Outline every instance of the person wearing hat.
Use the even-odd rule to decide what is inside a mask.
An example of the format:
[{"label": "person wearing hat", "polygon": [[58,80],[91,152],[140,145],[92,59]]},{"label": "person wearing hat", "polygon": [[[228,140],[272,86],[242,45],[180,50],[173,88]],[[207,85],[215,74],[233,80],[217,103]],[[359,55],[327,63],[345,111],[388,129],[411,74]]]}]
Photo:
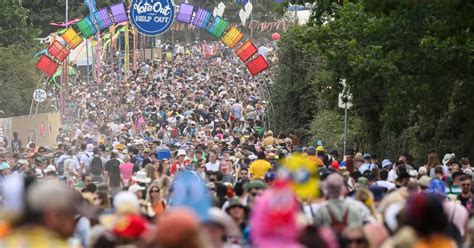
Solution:
[{"label": "person wearing hat", "polygon": [[[134,194],[135,194],[138,199],[142,199],[143,197],[143,191],[147,188],[142,186],[141,186],[137,183],[135,184],[134,184],[128,188],[128,191]],[[138,180],[137,182],[139,182]]]},{"label": "person wearing hat", "polygon": [[323,146],[319,146],[316,148],[317,156],[317,157],[321,159],[322,160],[324,165],[327,166],[331,165],[330,164],[329,160],[329,156],[326,153],[326,151],[324,147]]},{"label": "person wearing hat", "polygon": [[239,228],[242,233],[244,233],[244,231],[247,226],[249,208],[243,204],[242,203],[238,198],[234,198],[230,200],[229,200],[227,205],[223,206],[223,210],[231,217],[234,222]]},{"label": "person wearing hat", "polygon": [[173,175],[178,171],[181,169],[184,169],[186,165],[187,165],[191,162],[188,160],[186,160],[186,155],[187,157],[186,151],[183,149],[179,149],[176,156],[177,158],[175,162],[171,167],[170,170],[170,174]]},{"label": "person wearing hat", "polygon": [[56,167],[53,165],[48,165],[46,169],[44,171],[46,175],[46,177],[55,178],[57,177]]},{"label": "person wearing hat", "polygon": [[251,207],[253,203],[263,192],[268,186],[264,181],[260,180],[254,180],[244,184],[244,189],[247,193],[246,207],[247,206],[251,208]]},{"label": "person wearing hat", "polygon": [[423,191],[427,190],[430,184],[431,180],[432,179],[428,176],[424,175],[420,177],[417,181],[418,185],[422,191]]},{"label": "person wearing hat", "polygon": [[145,148],[143,151],[143,156],[142,167],[143,169],[146,165],[151,164],[152,164],[152,160],[150,156],[151,156],[151,150],[149,148]]},{"label": "person wearing hat", "polygon": [[0,182],[3,181],[3,178],[11,174],[10,166],[7,162],[4,162],[0,163]]},{"label": "person wearing hat", "polygon": [[442,166],[444,175],[449,175],[449,168],[456,162],[454,161],[456,157],[454,153],[448,153],[444,155],[442,162],[443,163]]},{"label": "person wearing hat", "polygon": [[366,170],[370,170],[370,171],[376,167],[377,167],[377,165],[372,163],[371,160],[372,158],[370,154],[368,153],[367,153],[363,155],[363,160],[364,160],[363,164],[359,167],[359,171],[363,174]]}]

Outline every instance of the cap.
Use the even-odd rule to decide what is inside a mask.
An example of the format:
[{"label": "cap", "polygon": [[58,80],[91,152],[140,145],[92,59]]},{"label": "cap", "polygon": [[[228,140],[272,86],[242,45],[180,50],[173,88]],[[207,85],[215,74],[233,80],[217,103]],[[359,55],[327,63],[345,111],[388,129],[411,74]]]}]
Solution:
[{"label": "cap", "polygon": [[325,150],[324,146],[318,146],[316,149],[317,152],[325,152]]},{"label": "cap", "polygon": [[367,153],[365,154],[364,154],[363,158],[366,159],[371,159],[372,158],[371,154]]}]

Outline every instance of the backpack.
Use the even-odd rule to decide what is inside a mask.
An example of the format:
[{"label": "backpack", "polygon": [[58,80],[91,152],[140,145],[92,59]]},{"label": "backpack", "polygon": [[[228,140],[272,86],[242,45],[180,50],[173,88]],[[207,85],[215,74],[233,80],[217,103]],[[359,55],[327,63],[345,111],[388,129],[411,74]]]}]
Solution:
[{"label": "backpack", "polygon": [[59,176],[62,176],[64,173],[64,164],[65,160],[67,160],[69,156],[68,157],[63,159],[58,162],[57,167],[57,172]]},{"label": "backpack", "polygon": [[102,161],[100,157],[96,157],[94,156],[91,162],[90,167],[90,172],[95,175],[102,175],[103,171]]},{"label": "backpack", "polygon": [[175,127],[174,127],[171,132],[171,138],[178,138],[179,134],[179,130]]},{"label": "backpack", "polygon": [[328,205],[327,207],[326,207],[330,217],[330,226],[331,228],[336,234],[341,235],[344,230],[348,225],[348,221],[349,211],[346,207],[341,221],[337,220],[337,219],[334,214],[329,207]]}]

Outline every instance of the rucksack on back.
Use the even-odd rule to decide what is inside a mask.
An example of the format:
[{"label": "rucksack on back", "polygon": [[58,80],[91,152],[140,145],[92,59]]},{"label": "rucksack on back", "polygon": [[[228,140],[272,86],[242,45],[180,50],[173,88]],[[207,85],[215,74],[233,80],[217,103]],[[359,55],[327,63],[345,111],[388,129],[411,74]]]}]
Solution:
[{"label": "rucksack on back", "polygon": [[344,230],[348,225],[348,221],[349,209],[347,208],[344,209],[344,213],[341,221],[337,220],[337,219],[334,214],[328,206],[326,207],[330,217],[330,225],[332,230],[338,235],[342,235],[342,233]]},{"label": "rucksack on back", "polygon": [[59,176],[62,176],[64,173],[64,163],[66,159],[69,159],[67,158],[60,160],[58,164],[57,165],[57,172]]},{"label": "rucksack on back", "polygon": [[100,157],[94,157],[91,162],[90,167],[90,172],[95,175],[102,175],[103,172],[103,168],[102,161]]}]

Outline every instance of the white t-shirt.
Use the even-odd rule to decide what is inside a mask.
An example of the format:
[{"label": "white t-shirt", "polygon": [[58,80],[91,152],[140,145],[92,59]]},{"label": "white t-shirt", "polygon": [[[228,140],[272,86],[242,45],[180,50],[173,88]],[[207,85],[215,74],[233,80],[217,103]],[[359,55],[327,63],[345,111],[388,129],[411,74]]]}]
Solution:
[{"label": "white t-shirt", "polygon": [[392,182],[392,183],[395,182],[398,176],[395,170],[396,169],[393,169],[389,171],[387,181]]},{"label": "white t-shirt", "polygon": [[208,162],[205,166],[208,172],[209,171],[219,171],[219,167],[220,165],[219,161],[217,161],[214,163]]},{"label": "white t-shirt", "polygon": [[376,182],[373,184],[384,188],[385,188],[389,191],[393,189],[396,185],[388,181],[382,180]]}]

